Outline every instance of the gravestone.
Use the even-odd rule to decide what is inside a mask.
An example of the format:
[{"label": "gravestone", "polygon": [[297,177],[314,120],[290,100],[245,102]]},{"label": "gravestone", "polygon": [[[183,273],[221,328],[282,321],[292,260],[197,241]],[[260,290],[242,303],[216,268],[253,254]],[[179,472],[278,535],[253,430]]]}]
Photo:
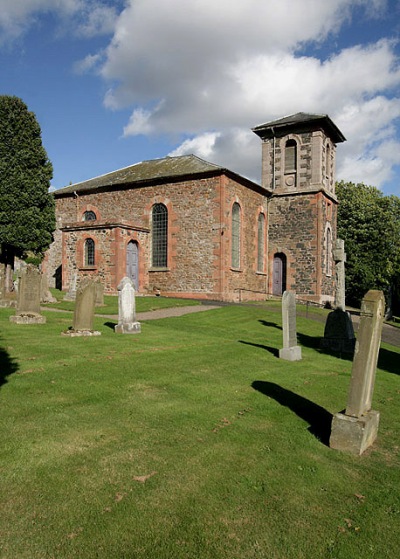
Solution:
[{"label": "gravestone", "polygon": [[105,306],[104,303],[104,287],[100,280],[101,279],[96,279],[95,282],[96,293],[95,304],[96,307],[100,307]]},{"label": "gravestone", "polygon": [[325,327],[323,339],[321,341],[321,348],[336,352],[345,353],[354,353],[355,339],[354,330],[350,314],[345,309],[345,270],[346,254],[344,250],[344,241],[337,238],[333,252],[333,256],[335,263],[336,275],[335,310],[328,315]]},{"label": "gravestone", "polygon": [[57,300],[51,293],[48,284],[48,279],[46,274],[42,274],[41,277],[41,284],[40,301],[43,303],[53,303],[57,302]]},{"label": "gravestone", "polygon": [[332,448],[360,455],[372,444],[376,438],[379,424],[379,412],[371,410],[373,392],[378,358],[385,307],[385,301],[382,291],[369,290],[362,301],[358,338],[356,343],[349,391],[346,409],[344,413],[338,413],[333,417],[330,444]]},{"label": "gravestone", "polygon": [[73,326],[67,331],[62,333],[62,335],[72,336],[90,336],[101,335],[101,332],[93,330],[94,314],[96,295],[96,287],[94,281],[86,278],[80,282],[79,286],[76,292],[75,306],[73,320]]},{"label": "gravestone", "polygon": [[283,338],[283,348],[279,350],[279,358],[291,361],[301,360],[302,357],[301,352],[301,348],[297,344],[296,321],[296,303],[295,292],[291,291],[285,291],[282,298],[282,316]]},{"label": "gravestone", "polygon": [[75,272],[71,283],[69,287],[69,289],[65,296],[63,300],[68,301],[75,301],[76,297],[77,287],[77,278],[78,276],[76,272]]},{"label": "gravestone", "polygon": [[115,332],[125,334],[133,334],[142,332],[140,323],[136,321],[135,292],[132,281],[129,277],[124,277],[118,286],[118,296],[119,314],[118,325],[115,326]]},{"label": "gravestone", "polygon": [[41,315],[40,310],[41,276],[41,274],[38,268],[30,264],[29,264],[21,270],[19,280],[16,313],[14,316],[10,316],[9,320],[14,323],[19,324],[42,324],[46,322],[46,318]]}]

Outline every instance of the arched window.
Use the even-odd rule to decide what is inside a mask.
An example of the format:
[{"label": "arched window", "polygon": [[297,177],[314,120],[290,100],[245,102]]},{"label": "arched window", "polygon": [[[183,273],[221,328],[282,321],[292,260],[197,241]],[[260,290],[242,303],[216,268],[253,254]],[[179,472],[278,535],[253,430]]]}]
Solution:
[{"label": "arched window", "polygon": [[93,239],[89,238],[85,240],[84,247],[84,265],[87,266],[94,266],[95,264],[95,243]]},{"label": "arched window", "polygon": [[240,239],[241,217],[241,209],[239,203],[235,202],[232,207],[232,239],[231,254],[232,268],[240,268]]},{"label": "arched window", "polygon": [[326,228],[325,241],[325,272],[327,276],[331,276],[332,274],[332,232],[330,227],[328,223]]},{"label": "arched window", "polygon": [[257,257],[257,271],[264,271],[264,250],[265,228],[265,215],[261,212],[258,217],[258,234]]},{"label": "arched window", "polygon": [[95,212],[91,211],[85,211],[83,215],[83,221],[89,221],[96,220],[97,218]]},{"label": "arched window", "polygon": [[153,206],[152,211],[152,267],[167,267],[168,233],[168,211],[165,205],[158,203]]},{"label": "arched window", "polygon": [[297,144],[295,140],[289,138],[285,145],[285,173],[295,173],[297,169]]}]

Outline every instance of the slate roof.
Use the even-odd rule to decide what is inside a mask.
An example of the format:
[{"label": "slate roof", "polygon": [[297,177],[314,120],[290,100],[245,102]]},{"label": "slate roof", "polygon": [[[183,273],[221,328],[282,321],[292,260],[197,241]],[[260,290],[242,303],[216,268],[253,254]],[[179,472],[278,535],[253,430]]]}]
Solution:
[{"label": "slate roof", "polygon": [[262,138],[271,138],[277,134],[284,135],[291,132],[291,131],[313,129],[320,127],[328,134],[335,143],[339,143],[345,141],[346,139],[342,133],[327,114],[312,114],[301,112],[284,117],[280,119],[263,124],[252,128],[252,131]]},{"label": "slate roof", "polygon": [[200,175],[207,176],[225,173],[259,188],[260,186],[224,168],[204,160],[194,155],[183,155],[185,156],[169,157],[141,162],[94,178],[59,189],[54,192],[55,197],[71,194],[75,192],[91,191],[106,188],[140,185],[147,183],[157,183],[177,180]]}]

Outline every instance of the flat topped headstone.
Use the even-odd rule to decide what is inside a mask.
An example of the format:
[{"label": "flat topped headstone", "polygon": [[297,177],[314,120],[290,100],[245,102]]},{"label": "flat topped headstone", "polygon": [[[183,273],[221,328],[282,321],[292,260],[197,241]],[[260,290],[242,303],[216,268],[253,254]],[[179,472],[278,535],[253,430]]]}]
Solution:
[{"label": "flat topped headstone", "polygon": [[301,359],[301,349],[297,344],[296,319],[296,296],[294,291],[285,291],[282,298],[282,318],[283,340],[283,348],[279,350],[279,357],[286,360],[293,361]]},{"label": "flat topped headstone", "polygon": [[128,277],[124,277],[118,286],[118,298],[119,314],[118,325],[115,326],[115,332],[118,333],[127,334],[140,333],[141,329],[140,323],[136,321],[135,291],[132,280]]},{"label": "flat topped headstone", "polygon": [[30,264],[28,264],[20,273],[16,311],[15,315],[10,317],[10,321],[19,324],[32,324],[45,323],[46,319],[40,313],[41,279],[41,274],[38,268]]},{"label": "flat topped headstone", "polygon": [[370,290],[362,301],[359,330],[355,348],[348,398],[345,413],[339,413],[334,415],[332,423],[332,430],[330,440],[330,447],[360,455],[367,448],[372,445],[377,436],[379,421],[379,412],[371,410],[373,391],[381,337],[385,306],[385,300],[382,291]]}]

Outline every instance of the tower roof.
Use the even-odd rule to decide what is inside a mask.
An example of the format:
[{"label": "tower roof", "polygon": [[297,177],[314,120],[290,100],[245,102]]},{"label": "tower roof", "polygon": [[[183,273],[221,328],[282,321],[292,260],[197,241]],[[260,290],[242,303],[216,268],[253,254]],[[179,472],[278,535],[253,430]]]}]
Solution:
[{"label": "tower roof", "polygon": [[312,114],[300,112],[295,114],[251,128],[253,132],[263,139],[283,136],[289,133],[303,132],[312,131],[317,129],[321,129],[331,138],[334,143],[339,143],[347,140],[342,133],[327,114]]}]

